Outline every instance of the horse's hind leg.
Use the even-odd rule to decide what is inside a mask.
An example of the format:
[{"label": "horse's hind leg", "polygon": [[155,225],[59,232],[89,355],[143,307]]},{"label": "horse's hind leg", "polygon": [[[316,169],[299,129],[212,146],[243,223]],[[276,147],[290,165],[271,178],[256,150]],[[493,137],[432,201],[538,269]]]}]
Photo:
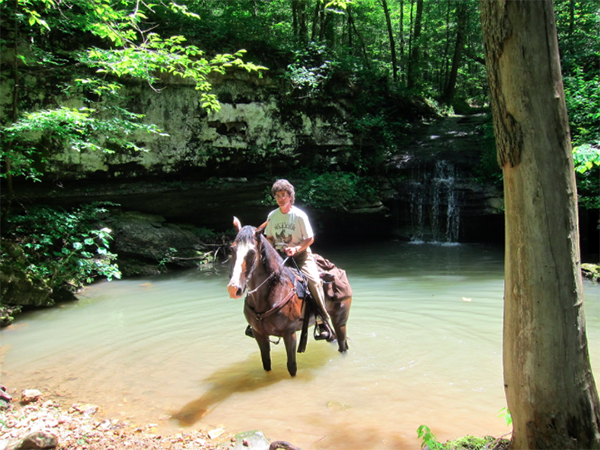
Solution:
[{"label": "horse's hind leg", "polygon": [[350,298],[334,305],[335,306],[334,311],[330,311],[330,312],[338,343],[338,352],[344,353],[348,350],[347,333],[346,326],[349,314],[349,311],[352,299]]},{"label": "horse's hind leg", "polygon": [[348,349],[346,326],[346,324],[340,325],[338,327],[338,325],[334,323],[334,327],[337,338],[338,344],[338,351],[342,353],[345,353]]},{"label": "horse's hind leg", "polygon": [[297,371],[296,352],[296,332],[291,332],[293,333],[285,334],[283,337],[286,349],[287,357],[287,367],[288,371],[292,377],[296,375]]},{"label": "horse's hind leg", "polygon": [[260,334],[255,330],[253,330],[254,336],[257,343],[259,347],[261,355],[262,364],[265,371],[270,371],[271,369],[270,347],[270,343],[267,336]]}]

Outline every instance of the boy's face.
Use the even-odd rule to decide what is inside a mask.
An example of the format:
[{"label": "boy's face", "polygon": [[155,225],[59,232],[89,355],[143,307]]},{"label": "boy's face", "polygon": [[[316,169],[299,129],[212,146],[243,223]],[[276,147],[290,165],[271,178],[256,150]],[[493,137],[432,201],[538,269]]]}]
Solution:
[{"label": "boy's face", "polygon": [[289,195],[286,191],[277,191],[275,195],[275,198],[278,205],[280,209],[285,210],[291,207],[291,198]]}]

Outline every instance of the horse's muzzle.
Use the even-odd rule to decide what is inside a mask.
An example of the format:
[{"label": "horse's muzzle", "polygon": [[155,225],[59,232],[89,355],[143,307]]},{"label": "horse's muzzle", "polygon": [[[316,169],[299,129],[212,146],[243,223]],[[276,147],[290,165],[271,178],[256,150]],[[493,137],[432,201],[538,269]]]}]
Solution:
[{"label": "horse's muzzle", "polygon": [[231,283],[227,284],[227,288],[230,298],[237,299],[238,299],[243,295],[244,289]]}]

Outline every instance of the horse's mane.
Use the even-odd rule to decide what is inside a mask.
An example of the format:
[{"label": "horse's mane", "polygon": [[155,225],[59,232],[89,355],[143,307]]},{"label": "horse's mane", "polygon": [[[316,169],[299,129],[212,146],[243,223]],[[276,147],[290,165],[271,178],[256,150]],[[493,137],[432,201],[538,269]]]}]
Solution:
[{"label": "horse's mane", "polygon": [[[283,264],[283,259],[261,232],[256,238],[259,240],[259,244],[260,259],[266,270],[269,274],[273,274],[272,281],[279,279],[285,274],[292,279],[294,278],[290,271],[290,269]],[[251,226],[244,226],[239,232],[236,238],[235,242],[242,243],[254,243],[256,228]]]},{"label": "horse's mane", "polygon": [[254,239],[254,234],[255,228],[251,226],[244,226],[239,232],[235,240],[236,243],[240,242],[243,243],[249,243],[253,241]]},{"label": "horse's mane", "polygon": [[261,247],[261,259],[263,264],[268,272],[280,272],[284,269],[283,260],[282,258],[262,233],[259,236]]}]

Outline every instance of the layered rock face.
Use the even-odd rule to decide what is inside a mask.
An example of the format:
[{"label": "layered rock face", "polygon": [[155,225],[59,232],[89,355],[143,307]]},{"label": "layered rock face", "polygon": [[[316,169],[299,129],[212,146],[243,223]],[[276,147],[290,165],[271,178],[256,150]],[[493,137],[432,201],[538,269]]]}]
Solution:
[{"label": "layered rock face", "polygon": [[265,163],[272,171],[285,170],[309,160],[312,156],[353,145],[352,136],[347,127],[348,114],[343,101],[309,104],[303,103],[302,108],[284,105],[281,93],[283,89],[273,78],[261,77],[243,72],[213,78],[214,90],[221,100],[221,109],[216,112],[208,112],[202,108],[200,95],[193,86],[173,79],[158,93],[145,86],[134,85],[129,87],[122,104],[133,111],[144,115],[144,121],[157,125],[166,135],[135,135],[135,141],[149,150],[145,152],[113,153],[62,151],[50,157],[46,169],[47,176],[55,175],[64,181],[75,180],[124,180],[156,178],[163,179],[205,179],[212,176],[230,177],[265,172]]},{"label": "layered rock face", "polygon": [[[137,143],[148,148],[147,152],[109,154],[68,151],[49,155],[44,183],[16,185],[15,191],[20,201],[70,206],[93,201],[110,201],[120,204],[123,211],[136,211],[162,216],[166,221],[221,230],[229,229],[234,214],[245,223],[259,225],[274,206],[268,202],[268,190],[273,180],[284,174],[291,177],[296,170],[316,161],[326,169],[335,170],[352,155],[348,150],[358,145],[369,146],[369,136],[353,136],[349,123],[357,113],[353,108],[351,96],[339,96],[335,101],[293,100],[284,95],[284,86],[277,79],[239,72],[213,79],[215,90],[221,101],[221,111],[207,113],[201,106],[199,92],[183,81],[167,80],[160,94],[140,85],[129,86],[126,100],[127,106],[161,128],[168,136],[136,135]],[[330,237],[344,239],[350,236],[395,236],[401,239],[448,241],[478,241],[481,237],[477,225],[482,219],[501,222],[501,192],[473,181],[473,166],[481,155],[481,117],[455,117],[434,123],[415,134],[411,144],[398,147],[385,169],[387,188],[380,203],[365,205],[350,211],[311,211],[318,232],[324,237],[331,229]]]}]

